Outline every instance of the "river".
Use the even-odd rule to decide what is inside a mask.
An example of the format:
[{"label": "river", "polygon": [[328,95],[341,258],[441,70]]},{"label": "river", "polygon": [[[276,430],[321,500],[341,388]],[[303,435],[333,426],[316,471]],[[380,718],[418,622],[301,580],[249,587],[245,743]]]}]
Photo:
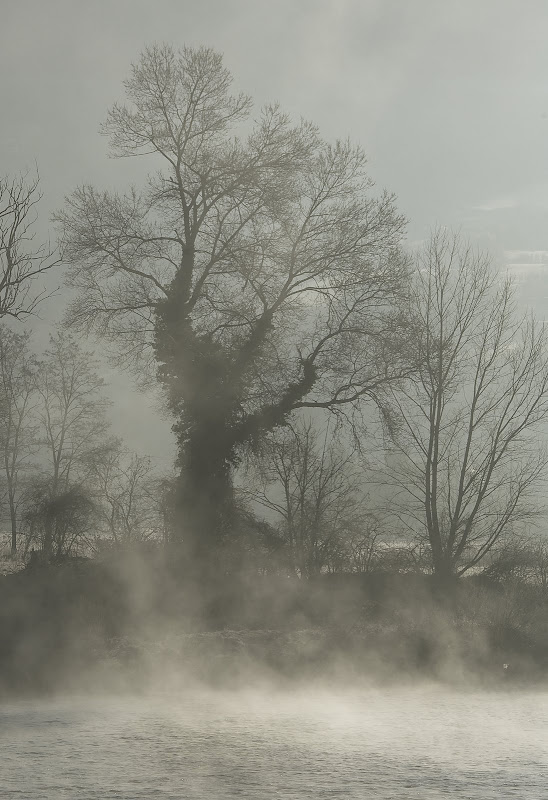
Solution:
[{"label": "river", "polygon": [[0,790],[3,800],[212,800],[228,798],[295,798],[328,798],[392,800],[447,798],[540,800],[548,796],[548,692],[500,691],[449,691],[438,687],[392,688],[381,689],[295,692],[268,691],[208,692],[202,690],[176,695],[72,697],[4,702],[0,708]]}]

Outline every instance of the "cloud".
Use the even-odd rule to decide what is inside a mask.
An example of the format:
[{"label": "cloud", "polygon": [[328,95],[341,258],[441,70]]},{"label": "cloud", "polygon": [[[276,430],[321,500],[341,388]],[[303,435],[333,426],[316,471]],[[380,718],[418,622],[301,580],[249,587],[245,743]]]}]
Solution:
[{"label": "cloud", "polygon": [[508,264],[512,264],[527,263],[525,264],[536,265],[543,264],[548,266],[548,250],[532,250],[528,251],[518,250],[507,250],[503,253]]},{"label": "cloud", "polygon": [[508,274],[520,282],[523,282],[531,278],[548,277],[548,251],[544,250],[532,250],[528,251],[514,250],[505,250],[504,255]]},{"label": "cloud", "polygon": [[491,199],[491,200],[481,204],[472,206],[472,211],[489,212],[506,209],[516,208],[520,205],[517,197],[509,195],[502,195]]}]

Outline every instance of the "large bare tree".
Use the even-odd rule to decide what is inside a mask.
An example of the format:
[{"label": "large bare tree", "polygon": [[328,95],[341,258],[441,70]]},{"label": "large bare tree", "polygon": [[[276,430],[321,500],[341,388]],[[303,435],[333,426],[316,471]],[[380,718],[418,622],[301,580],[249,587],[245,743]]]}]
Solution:
[{"label": "large bare tree", "polygon": [[251,99],[231,93],[231,77],[218,54],[206,48],[181,50],[155,46],[145,50],[125,84],[127,103],[113,106],[104,127],[116,157],[148,157],[153,170],[144,188],[114,195],[85,185],[73,193],[60,217],[62,250],[77,297],[69,313],[69,323],[84,330],[94,330],[115,344],[120,361],[130,365],[152,359],[167,393],[179,449],[179,537],[206,559],[229,527],[232,502],[231,474],[241,447],[286,420],[294,409],[319,406],[344,413],[366,396],[380,402],[383,388],[401,371],[395,305],[406,266],[399,250],[404,224],[389,194],[373,197],[362,150],[345,141],[327,145],[310,123],[293,124],[277,107],[267,107],[250,123]]},{"label": "large bare tree", "polygon": [[489,257],[445,230],[438,230],[417,256],[411,298],[411,326],[420,372],[392,396],[399,412],[400,426],[393,433],[387,457],[387,474],[395,490],[390,507],[410,529],[429,546],[434,572],[441,576],[461,575],[475,566],[519,524],[530,519],[536,509],[535,493],[547,461],[542,442],[548,411],[548,357],[546,328],[531,317],[517,315],[510,282],[494,270]]},{"label": "large bare tree", "polygon": [[8,316],[18,318],[33,313],[39,303],[45,297],[46,289],[33,293],[33,285],[37,279],[57,264],[58,260],[48,246],[35,244],[34,226],[36,221],[37,204],[41,198],[38,173],[34,176],[28,174],[15,177],[0,177],[0,317]]}]

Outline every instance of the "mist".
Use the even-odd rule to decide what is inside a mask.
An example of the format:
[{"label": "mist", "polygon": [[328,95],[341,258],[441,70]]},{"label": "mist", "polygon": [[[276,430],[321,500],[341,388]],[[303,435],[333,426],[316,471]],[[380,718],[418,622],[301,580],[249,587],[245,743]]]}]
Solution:
[{"label": "mist", "polygon": [[[122,796],[148,791],[148,796],[222,797],[243,796],[264,798],[281,794],[290,797],[344,796],[359,797],[365,786],[384,798],[396,786],[400,797],[441,796],[445,793],[504,792],[517,785],[520,791],[543,792],[543,773],[531,766],[543,762],[541,713],[530,696],[519,710],[507,695],[460,696],[429,690],[410,693],[399,691],[390,693],[368,692],[352,698],[316,693],[273,696],[270,703],[254,693],[199,695],[169,701],[140,699],[131,704],[120,698],[101,699],[92,705],[82,698],[70,703],[45,701],[38,708],[8,706],[3,712],[4,719],[16,724],[19,736],[26,728],[34,733],[34,761],[28,784],[30,792],[43,792],[54,784],[48,779],[46,764],[55,771],[55,790],[59,797],[70,797],[75,785],[83,796],[93,796],[101,775],[108,774],[109,785]],[[67,724],[88,750],[78,777],[66,754]],[[12,755],[18,745],[2,739],[8,755],[8,769],[4,776],[8,792],[17,780],[16,770],[27,765]],[[450,723],[453,734],[448,738],[446,725],[440,725],[440,714]],[[128,743],[132,747],[131,772],[126,769]],[[47,721],[47,738],[42,732]]]},{"label": "mist", "polygon": [[548,552],[546,503],[548,408],[546,157],[546,7],[532,1],[527,15],[513,0],[443,7],[426,0],[412,4],[324,0],[269,5],[263,2],[97,2],[85,9],[63,0],[31,2],[5,10],[0,30],[3,122],[0,138],[0,727],[3,797],[54,798],[403,797],[541,797],[548,775],[542,730],[548,706]]}]

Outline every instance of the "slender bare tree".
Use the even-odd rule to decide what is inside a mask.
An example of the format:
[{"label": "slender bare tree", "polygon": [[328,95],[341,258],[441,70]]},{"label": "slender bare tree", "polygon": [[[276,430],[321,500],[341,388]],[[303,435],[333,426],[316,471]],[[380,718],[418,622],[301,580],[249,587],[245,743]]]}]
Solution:
[{"label": "slender bare tree", "polygon": [[151,458],[127,451],[116,439],[103,449],[93,451],[90,459],[91,469],[90,482],[94,487],[96,499],[98,531],[115,544],[128,544],[163,538],[163,524],[161,504],[162,498],[159,475],[155,475]]},{"label": "slender bare tree", "polygon": [[179,535],[192,551],[208,559],[231,525],[232,473],[241,447],[287,420],[293,409],[319,406],[345,413],[366,396],[380,402],[384,386],[402,371],[395,304],[407,266],[399,250],[404,224],[389,194],[373,197],[362,150],[345,141],[327,145],[309,123],[294,124],[276,107],[267,107],[247,130],[251,99],[230,93],[231,77],[218,54],[206,48],[175,50],[167,46],[146,48],[125,84],[127,105],[117,104],[110,110],[104,130],[117,157],[147,156],[158,165],[145,188],[118,195],[83,186],[70,197],[65,211],[59,215],[63,256],[78,296],[70,311],[69,322],[80,329],[96,331],[115,344],[121,363],[142,365],[144,355],[154,360],[173,414],[179,450]]},{"label": "slender bare tree", "polygon": [[41,398],[40,419],[44,445],[48,455],[48,475],[52,496],[68,489],[73,481],[81,481],[90,473],[89,457],[95,448],[102,448],[109,428],[105,412],[111,402],[104,395],[104,381],[97,371],[98,364],[93,353],[80,347],[72,337],[63,332],[51,337],[49,347],[44,354],[38,387]]},{"label": "slender bare tree", "polygon": [[36,422],[32,417],[37,395],[37,360],[29,351],[29,333],[16,333],[1,325],[0,330],[0,451],[5,479],[7,507],[11,533],[11,550],[14,554],[17,549],[17,537],[19,530],[19,507],[21,496],[21,489],[25,482],[24,469],[29,467],[29,461],[38,449]]},{"label": "slender bare tree", "polygon": [[95,507],[91,496],[84,486],[74,484],[52,496],[48,481],[37,481],[30,486],[26,498],[24,517],[27,532],[25,556],[31,544],[38,546],[42,558],[47,560],[58,559],[79,552],[89,538],[94,522]]},{"label": "slender bare tree", "polygon": [[510,282],[493,270],[490,258],[446,231],[438,230],[417,257],[409,315],[420,373],[392,395],[400,415],[400,426],[394,433],[386,458],[388,479],[395,488],[390,507],[418,538],[423,537],[430,550],[434,572],[441,576],[461,575],[480,563],[486,554],[517,524],[529,519],[536,511],[539,498],[534,496],[547,461],[542,442],[542,425],[548,416],[548,365],[546,328],[529,316],[517,316]]},{"label": "slender bare tree", "polygon": [[363,493],[364,474],[351,449],[341,446],[337,433],[326,427],[323,431],[310,421],[301,421],[268,438],[254,471],[255,479],[244,490],[245,494],[269,512],[278,522],[278,528],[286,544],[288,566],[303,578],[319,574],[325,569],[344,571],[366,571],[373,559],[378,533]]},{"label": "slender bare tree", "polygon": [[41,198],[39,187],[39,176],[27,174],[14,177],[0,177],[0,317],[9,316],[17,318],[33,313],[40,302],[46,295],[45,289],[35,294],[32,290],[36,279],[53,268],[59,261],[48,245],[35,245],[33,227],[36,221],[36,208]]},{"label": "slender bare tree", "polygon": [[92,505],[88,482],[91,476],[91,454],[96,450],[103,450],[109,427],[105,412],[109,403],[103,392],[104,382],[97,370],[97,363],[92,353],[81,348],[73,338],[64,332],[50,338],[50,344],[41,363],[38,383],[39,403],[38,414],[41,441],[44,453],[41,474],[28,490],[28,512],[29,532],[26,548],[33,544],[33,536],[38,536],[39,542],[47,557],[65,552],[68,544],[72,550],[76,542],[69,526],[78,519],[78,536],[82,535],[87,531]]}]

